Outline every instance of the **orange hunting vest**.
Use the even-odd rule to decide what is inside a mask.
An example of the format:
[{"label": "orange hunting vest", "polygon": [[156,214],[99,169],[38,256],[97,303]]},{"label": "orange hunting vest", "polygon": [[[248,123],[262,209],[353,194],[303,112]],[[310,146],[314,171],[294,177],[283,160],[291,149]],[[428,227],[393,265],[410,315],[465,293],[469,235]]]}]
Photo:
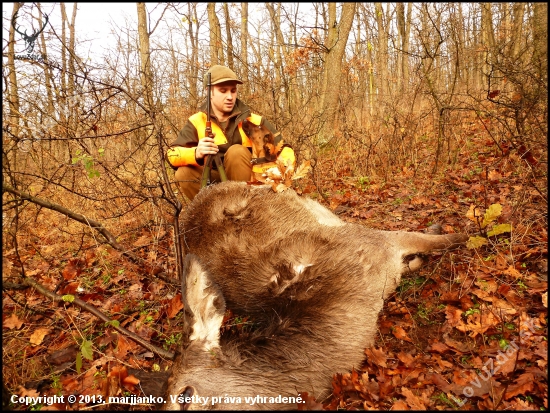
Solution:
[{"label": "orange hunting vest", "polygon": [[[173,147],[167,150],[167,157],[171,165],[176,168],[181,166],[190,165],[197,165],[194,153],[195,147]],[[199,140],[205,138],[206,121],[207,115],[203,112],[198,112],[190,117],[189,120],[193,125],[197,132]],[[222,130],[216,123],[211,123],[212,132],[216,134],[214,140],[216,145],[222,145],[227,143],[228,141]],[[289,147],[284,147],[278,157],[288,162],[295,163],[295,158],[294,151]],[[275,161],[266,163],[258,164],[252,166],[253,172],[261,173],[276,165]],[[252,142],[245,133],[242,127],[242,122],[238,124],[238,129],[241,136],[243,146],[252,148]],[[262,117],[256,114],[252,114],[246,119],[255,125],[260,126],[262,121]]]},{"label": "orange hunting vest", "polygon": [[[205,138],[206,120],[206,114],[202,112],[198,112],[190,117],[189,120],[195,127],[197,131],[199,140]],[[220,127],[213,122],[211,124],[212,132],[216,134],[214,140],[216,145],[222,145],[228,142],[226,137]],[[252,143],[242,128],[242,122],[237,125],[242,139],[242,145],[248,147],[252,147]],[[261,116],[256,114],[252,114],[246,119],[255,125],[259,126],[262,120]]]}]

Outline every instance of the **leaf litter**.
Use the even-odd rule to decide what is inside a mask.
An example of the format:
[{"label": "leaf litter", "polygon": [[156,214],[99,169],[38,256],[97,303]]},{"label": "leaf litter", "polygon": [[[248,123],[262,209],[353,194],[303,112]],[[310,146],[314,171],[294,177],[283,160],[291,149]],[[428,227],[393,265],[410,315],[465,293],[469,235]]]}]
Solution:
[{"label": "leaf litter", "polygon": [[[408,168],[397,170],[392,181],[374,177],[361,181],[326,158],[316,166],[332,173],[312,181],[310,163],[302,163],[297,170],[283,163],[267,173],[267,182],[276,192],[294,188],[304,196],[314,196],[346,221],[358,222],[376,229],[422,231],[438,222],[445,232],[465,231],[479,239],[466,248],[430,257],[426,267],[404,277],[396,293],[388,299],[380,316],[375,346],[365,349],[365,363],[349,372],[334,372],[332,379],[333,394],[321,402],[306,392],[300,410],[337,409],[488,410],[547,409],[547,280],[542,262],[547,258],[547,223],[544,219],[546,204],[537,200],[537,191],[526,191],[522,175],[510,175],[504,167],[487,175],[488,179],[468,174],[469,163],[430,182]],[[139,372],[165,374],[172,363],[148,351],[93,316],[67,303],[57,305],[29,288],[3,295],[3,321],[4,377],[13,393],[20,395],[86,394],[106,396],[129,394],[142,395],[155,385],[139,378]],[[175,352],[183,337],[181,322],[183,306],[179,290],[107,247],[86,243],[76,256],[55,242],[55,225],[32,228],[29,235],[50,240],[41,253],[56,251],[46,263],[31,241],[20,247],[19,256],[12,250],[5,250],[3,266],[12,274],[24,263],[26,274],[59,294],[73,295],[101,309],[121,325],[161,347]],[[171,237],[158,237],[165,229],[151,228],[120,240],[137,248],[137,254],[174,275],[173,243]],[[237,334],[250,324],[250,319],[228,312],[224,320],[223,334]],[[56,220],[44,212],[44,223]],[[156,407],[143,405],[133,409],[148,410]],[[60,405],[51,408],[67,409],[76,406]]]}]

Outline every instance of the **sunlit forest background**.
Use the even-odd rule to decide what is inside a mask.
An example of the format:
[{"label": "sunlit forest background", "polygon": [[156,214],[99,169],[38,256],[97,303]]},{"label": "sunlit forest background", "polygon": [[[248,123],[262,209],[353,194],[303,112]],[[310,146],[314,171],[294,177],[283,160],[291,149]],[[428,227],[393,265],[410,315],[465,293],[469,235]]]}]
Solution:
[{"label": "sunlit forest background", "polygon": [[[96,357],[109,345],[93,317],[64,312],[34,290],[20,290],[14,285],[34,282],[59,295],[81,293],[91,305],[110,303],[104,310],[119,315],[170,305],[177,295],[176,268],[179,261],[177,216],[189,202],[177,193],[172,170],[164,161],[164,152],[188,119],[206,99],[203,77],[211,64],[229,65],[244,82],[238,96],[256,112],[270,119],[297,153],[298,162],[311,161],[309,176],[295,183],[298,193],[316,198],[340,215],[382,229],[421,230],[440,217],[454,217],[448,224],[459,232],[468,220],[460,221],[472,203],[487,208],[497,201],[504,205],[503,219],[536,229],[536,249],[529,243],[531,262],[517,271],[536,270],[547,253],[547,216],[547,17],[547,3],[136,3],[137,21],[121,19],[114,23],[108,45],[82,37],[77,3],[12,3],[3,10],[2,123],[3,233],[3,281],[12,289],[3,295],[3,313],[27,322],[28,329],[19,330],[14,318],[3,336],[4,388],[14,393],[18,386],[53,374],[44,365],[45,349],[64,348],[69,334],[86,361],[88,341]],[[140,335],[173,352],[179,340],[173,332],[175,312],[161,310],[153,314],[158,326]],[[37,322],[49,330],[50,338],[28,347],[20,345],[35,331]],[[409,223],[404,217],[417,207],[431,212]],[[147,359],[138,367],[146,369],[163,362]],[[164,291],[151,286],[158,275]],[[125,351],[117,356],[133,365]],[[98,298],[109,291],[115,298]],[[541,399],[530,407],[546,404]]]}]

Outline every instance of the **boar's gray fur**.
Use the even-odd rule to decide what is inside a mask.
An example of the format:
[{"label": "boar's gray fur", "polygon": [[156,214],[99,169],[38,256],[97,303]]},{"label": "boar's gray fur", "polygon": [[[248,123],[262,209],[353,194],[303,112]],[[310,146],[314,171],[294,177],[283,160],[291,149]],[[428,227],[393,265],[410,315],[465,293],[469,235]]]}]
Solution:
[{"label": "boar's gray fur", "polygon": [[[269,403],[269,399],[259,400],[265,403],[247,403],[245,397],[297,396],[304,391],[320,399],[330,394],[330,379],[334,373],[361,367],[365,349],[373,344],[377,326],[377,319],[385,298],[395,291],[402,274],[420,267],[421,261],[416,254],[454,247],[466,241],[467,237],[461,234],[439,235],[369,229],[359,224],[346,223],[315,201],[298,195],[292,190],[276,193],[266,186],[252,186],[236,182],[227,182],[202,189],[189,206],[184,217],[186,260],[184,287],[184,304],[191,318],[192,336],[174,365],[169,383],[166,408],[271,409],[295,409],[296,403]],[[237,338],[218,335],[226,306],[238,314],[250,316],[255,324],[250,333]],[[179,403],[170,399],[180,394],[211,398],[208,403]],[[221,397],[220,402],[212,406],[212,397]]]}]

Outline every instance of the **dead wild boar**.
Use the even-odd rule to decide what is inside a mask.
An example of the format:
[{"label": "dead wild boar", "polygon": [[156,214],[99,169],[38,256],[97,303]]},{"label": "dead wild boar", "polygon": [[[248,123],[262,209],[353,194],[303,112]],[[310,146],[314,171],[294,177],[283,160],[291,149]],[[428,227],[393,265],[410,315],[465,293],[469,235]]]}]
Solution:
[{"label": "dead wild boar", "polygon": [[[202,190],[188,207],[184,217],[186,257],[185,277],[182,288],[184,304],[190,316],[192,333],[187,344],[174,364],[168,387],[166,408],[269,409],[295,409],[299,392],[307,392],[320,400],[329,395],[331,374],[361,367],[365,349],[373,344],[379,312],[385,299],[395,290],[403,273],[420,268],[422,260],[419,255],[438,249],[454,247],[466,241],[467,236],[460,234],[437,235],[407,232],[373,230],[358,224],[346,223],[320,204],[291,190],[276,194],[268,187],[228,181]],[[254,323],[251,331],[238,337],[218,334],[226,306],[238,314],[249,316]]]}]

